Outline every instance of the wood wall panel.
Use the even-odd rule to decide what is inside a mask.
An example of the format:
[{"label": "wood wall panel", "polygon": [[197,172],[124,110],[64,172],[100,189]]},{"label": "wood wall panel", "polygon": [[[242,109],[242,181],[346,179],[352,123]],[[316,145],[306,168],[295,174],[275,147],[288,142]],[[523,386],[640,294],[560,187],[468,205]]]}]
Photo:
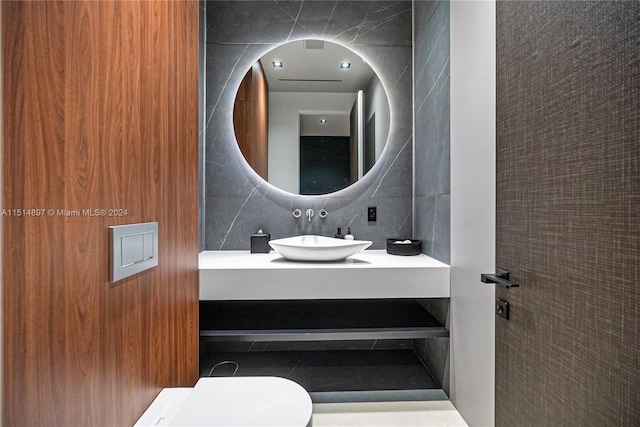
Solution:
[{"label": "wood wall panel", "polygon": [[[131,425],[163,386],[191,386],[198,377],[197,278],[197,231],[198,1],[143,1],[67,2],[2,2],[3,124],[3,209],[128,209],[125,217],[52,216],[30,217],[3,216],[3,425]],[[159,221],[159,267],[113,284],[108,282],[108,226],[149,221]]]},{"label": "wood wall panel", "polygon": [[233,116],[235,136],[239,147],[245,159],[256,173],[264,179],[268,181],[268,83],[260,62],[256,62],[242,80],[235,99]]}]

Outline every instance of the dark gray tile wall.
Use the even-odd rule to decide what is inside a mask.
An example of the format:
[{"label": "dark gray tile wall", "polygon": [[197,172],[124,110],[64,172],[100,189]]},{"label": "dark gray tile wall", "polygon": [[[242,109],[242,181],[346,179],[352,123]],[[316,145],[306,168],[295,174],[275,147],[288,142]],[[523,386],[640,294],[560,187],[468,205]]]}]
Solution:
[{"label": "dark gray tile wall", "polygon": [[[205,190],[201,193],[204,224],[200,235],[206,250],[249,249],[249,236],[261,228],[275,238],[312,233],[332,236],[338,227],[350,227],[356,238],[373,240],[372,248],[384,248],[386,238],[412,236],[412,158],[413,146],[412,123],[412,6],[410,1],[208,1],[207,5],[206,80],[206,134],[204,174]],[[247,69],[266,52],[284,42],[302,38],[321,38],[345,45],[365,58],[378,74],[387,91],[391,108],[391,125],[388,143],[380,160],[362,180],[344,190],[325,196],[300,196],[284,192],[263,181],[248,166],[237,147],[232,122],[233,103],[238,86]],[[310,223],[304,217],[296,219],[290,214],[295,208],[319,210],[324,207],[330,214],[323,220],[316,215]],[[377,223],[367,223],[367,206],[377,206]]]},{"label": "dark gray tile wall", "polygon": [[205,353],[201,361],[200,376],[256,376],[273,375],[290,379],[299,384],[310,393],[319,392],[427,390],[441,388],[437,382],[424,367],[412,350],[375,350],[297,351],[266,351],[226,352],[218,351]]},{"label": "dark gray tile wall", "polygon": [[415,0],[414,5],[414,70],[415,158],[414,162],[415,174],[414,201],[414,238],[423,240],[423,253],[446,263],[450,263],[450,93],[449,65],[450,53],[449,14],[449,1],[425,1]]},{"label": "dark gray tile wall", "polygon": [[[450,337],[434,337],[425,339],[413,339],[413,349],[432,375],[442,386],[443,391],[449,396],[450,394],[450,363],[449,365],[450,356],[449,349]],[[450,298],[435,298],[431,299],[419,300],[420,304],[441,323],[450,329],[450,319],[449,314]]]},{"label": "dark gray tile wall", "polygon": [[[449,1],[427,1],[415,0],[413,4],[414,10],[414,94],[415,133],[414,166],[415,170],[414,195],[414,238],[423,240],[423,253],[446,263],[450,262],[450,97],[449,61],[450,55]],[[444,391],[449,395],[449,337],[414,340],[413,349],[432,374],[442,385]],[[449,299],[435,299],[420,302],[448,328]]]},{"label": "dark gray tile wall", "polygon": [[[204,168],[205,150],[205,134],[206,110],[201,108],[199,111],[198,124],[198,157],[199,161],[198,172],[199,197],[198,212],[199,228],[200,232],[199,245],[199,250],[203,251],[205,247],[205,242],[202,234],[205,227],[205,199],[203,196],[205,193]],[[202,59],[199,64],[199,105],[203,105],[205,101],[205,93],[206,89],[205,85],[206,75],[205,63],[206,53],[206,32],[202,30],[206,28],[206,0],[200,0],[199,5],[200,9],[199,24],[200,28],[199,35],[199,57]]]}]

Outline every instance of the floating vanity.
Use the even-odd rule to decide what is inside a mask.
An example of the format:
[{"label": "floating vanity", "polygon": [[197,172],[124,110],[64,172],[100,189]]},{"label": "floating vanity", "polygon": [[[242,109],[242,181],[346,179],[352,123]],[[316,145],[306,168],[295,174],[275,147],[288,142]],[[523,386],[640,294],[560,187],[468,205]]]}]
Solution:
[{"label": "floating vanity", "polygon": [[366,250],[339,262],[289,262],[273,251],[267,254],[252,254],[247,251],[205,251],[200,254],[199,262],[200,276],[200,300],[280,300],[384,298],[448,298],[450,294],[449,266],[425,255],[409,256],[395,256],[387,254],[385,250]]},{"label": "floating vanity", "polygon": [[310,392],[313,402],[389,400],[435,400],[447,398],[448,378],[446,371],[449,332],[446,326],[449,297],[449,266],[424,255],[412,256],[392,256],[381,250],[366,250],[339,262],[288,262],[276,253],[252,254],[247,251],[205,251],[200,254],[200,306],[201,376],[279,375],[297,382]]}]

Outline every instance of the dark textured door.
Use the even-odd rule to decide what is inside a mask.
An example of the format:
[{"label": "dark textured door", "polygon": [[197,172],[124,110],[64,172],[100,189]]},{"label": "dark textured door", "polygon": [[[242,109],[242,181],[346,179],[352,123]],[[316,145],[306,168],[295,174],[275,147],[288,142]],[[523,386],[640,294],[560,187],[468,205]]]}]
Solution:
[{"label": "dark textured door", "polygon": [[510,270],[512,280],[521,286],[508,290],[497,287],[496,296],[510,302],[510,320],[496,319],[496,426],[640,426],[638,306],[640,258],[640,3],[634,1],[560,2],[532,2],[498,1],[497,14],[497,266]]}]

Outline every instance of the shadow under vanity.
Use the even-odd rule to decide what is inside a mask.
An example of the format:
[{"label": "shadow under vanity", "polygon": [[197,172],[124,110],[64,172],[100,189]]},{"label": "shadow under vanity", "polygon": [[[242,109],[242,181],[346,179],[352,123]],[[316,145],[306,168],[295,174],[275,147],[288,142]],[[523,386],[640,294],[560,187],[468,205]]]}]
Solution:
[{"label": "shadow under vanity", "polygon": [[287,262],[274,253],[257,255],[242,251],[206,251],[200,254],[200,376],[246,376],[267,375],[288,378],[302,385],[311,395],[314,402],[413,400],[431,400],[448,399],[448,343],[449,267],[424,255],[413,257],[397,257],[380,250],[366,250],[338,263]]}]

